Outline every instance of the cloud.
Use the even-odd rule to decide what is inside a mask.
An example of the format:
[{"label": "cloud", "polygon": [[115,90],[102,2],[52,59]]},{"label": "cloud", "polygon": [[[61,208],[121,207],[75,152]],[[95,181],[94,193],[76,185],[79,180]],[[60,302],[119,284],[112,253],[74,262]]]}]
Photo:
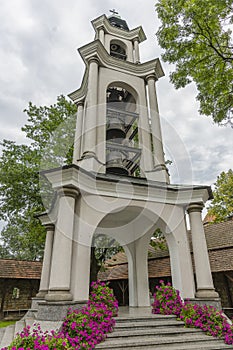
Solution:
[{"label": "cloud", "polygon": [[[115,7],[131,28],[142,25],[147,36],[148,40],[140,45],[142,62],[161,56],[161,50],[158,46],[155,35],[159,25],[154,6],[154,0],[149,0],[141,2],[118,0],[117,4],[114,0],[101,1],[87,0],[83,2],[72,0],[63,1],[59,0],[12,0],[1,4],[0,23],[1,42],[0,47],[0,82],[1,86],[0,101],[0,137],[12,139],[24,143],[25,137],[19,129],[26,123],[26,116],[23,111],[30,101],[38,105],[48,105],[54,103],[58,95],[67,93],[79,88],[84,70],[84,64],[77,52],[77,48],[82,46],[94,39],[94,31],[90,21],[104,13],[109,14],[108,10]],[[198,104],[195,99],[196,93],[195,85],[191,85],[184,89],[176,91],[169,81],[169,71],[173,68],[167,64],[163,64],[166,76],[159,81],[157,85],[159,103],[162,120],[163,136],[167,158],[173,160],[173,164],[170,169],[174,182],[213,183],[220,172],[233,166],[231,157],[233,146],[232,129],[219,127],[212,124],[211,118],[206,118],[198,115]]]}]

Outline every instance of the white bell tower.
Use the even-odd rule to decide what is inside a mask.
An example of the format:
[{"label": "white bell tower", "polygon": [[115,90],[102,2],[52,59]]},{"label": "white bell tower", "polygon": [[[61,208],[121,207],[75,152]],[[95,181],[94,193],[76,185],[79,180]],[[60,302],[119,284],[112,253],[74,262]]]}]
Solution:
[{"label": "white bell tower", "polygon": [[156,81],[164,75],[160,62],[158,58],[145,63],[140,63],[139,44],[147,38],[141,26],[129,31],[127,23],[113,10],[113,15],[108,18],[104,15],[92,21],[96,34],[94,41],[80,48],[79,52],[86,66],[84,77],[81,88],[68,95],[78,106],[77,126],[75,140],[73,162],[86,170],[98,173],[114,173],[119,175],[140,176],[150,180],[168,183],[169,179],[168,173],[165,163],[156,90]]},{"label": "white bell tower", "polygon": [[[148,246],[151,238],[156,229],[161,229],[168,243],[173,286],[181,291],[181,297],[215,303],[219,302],[218,295],[214,289],[204,231],[201,219],[201,212],[205,202],[212,197],[210,186],[175,185],[169,184],[169,176],[165,163],[156,90],[156,81],[164,75],[159,58],[144,63],[140,63],[139,44],[146,39],[142,26],[129,31],[127,23],[114,12],[109,18],[104,15],[92,21],[95,32],[95,40],[78,50],[86,66],[81,88],[68,95],[78,106],[73,165],[41,172],[51,184],[56,194],[51,208],[40,216],[40,220],[47,230],[44,258],[40,288],[37,298],[38,310],[38,319],[51,320],[61,320],[66,314],[68,307],[74,307],[87,301],[89,293],[90,255],[94,235],[100,233],[115,239],[123,248],[127,256],[128,264],[129,307],[150,307],[148,275]],[[196,280],[196,286],[194,282],[194,272],[190,249],[190,241],[192,241]],[[187,231],[185,216],[187,212],[190,217],[191,235]]]}]

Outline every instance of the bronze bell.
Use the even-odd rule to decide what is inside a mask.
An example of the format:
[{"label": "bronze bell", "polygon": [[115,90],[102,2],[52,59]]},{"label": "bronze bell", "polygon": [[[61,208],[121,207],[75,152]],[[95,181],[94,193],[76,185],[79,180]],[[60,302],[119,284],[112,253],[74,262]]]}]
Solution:
[{"label": "bronze bell", "polygon": [[121,143],[122,139],[124,139],[126,136],[125,130],[124,121],[119,118],[115,117],[111,117],[107,124],[107,140],[111,140],[117,143]]},{"label": "bronze bell", "polygon": [[106,162],[106,172],[109,173],[119,175],[123,175],[128,176],[129,174],[129,172],[127,168],[123,165],[124,156],[121,152],[117,151],[111,151],[108,155],[107,153]]}]

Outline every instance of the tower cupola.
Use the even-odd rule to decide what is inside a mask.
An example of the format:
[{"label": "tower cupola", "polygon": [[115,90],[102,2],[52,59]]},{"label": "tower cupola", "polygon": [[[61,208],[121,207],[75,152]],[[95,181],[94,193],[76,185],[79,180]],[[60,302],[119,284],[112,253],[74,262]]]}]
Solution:
[{"label": "tower cupola", "polygon": [[73,162],[88,171],[96,173],[141,177],[145,177],[149,179],[169,183],[169,177],[165,163],[156,90],[156,81],[164,75],[160,62],[158,58],[141,64],[139,44],[147,38],[141,26],[131,29],[115,10],[111,10],[112,14],[108,18],[104,15],[91,21],[95,31],[95,37],[94,41],[80,48],[79,52],[86,66],[85,72],[81,88],[68,95],[78,105],[77,127],[74,148],[74,155]]},{"label": "tower cupola", "polygon": [[128,31],[129,31],[129,28],[125,20],[121,19],[121,16],[119,16],[118,12],[114,11],[116,10],[114,9],[109,11],[113,13],[109,18],[108,16],[108,19],[109,21],[112,26]]}]

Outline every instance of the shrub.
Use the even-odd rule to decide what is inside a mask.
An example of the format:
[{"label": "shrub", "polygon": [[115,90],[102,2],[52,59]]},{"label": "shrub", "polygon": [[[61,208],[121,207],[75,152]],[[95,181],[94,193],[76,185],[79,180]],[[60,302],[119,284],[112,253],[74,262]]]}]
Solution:
[{"label": "shrub", "polygon": [[112,310],[113,315],[116,316],[118,315],[118,302],[115,297],[113,293],[113,291],[108,285],[108,283],[106,283],[99,281],[95,281],[97,282],[92,282],[91,287],[91,292],[89,297],[89,301],[96,303],[104,303],[111,312]]},{"label": "shrub", "polygon": [[93,283],[92,282],[90,297],[88,304],[81,309],[75,310],[69,310],[67,315],[64,320],[60,331],[42,332],[40,325],[34,325],[34,328],[27,327],[19,334],[18,334],[9,347],[3,350],[30,350],[34,349],[41,350],[49,350],[94,349],[95,345],[104,340],[108,333],[112,331],[115,324],[114,315],[117,315],[118,309],[118,303],[113,294],[113,291],[109,288],[107,284],[98,281]]},{"label": "shrub", "polygon": [[155,314],[174,315],[179,316],[182,308],[183,302],[180,296],[180,292],[172,287],[170,283],[169,282],[166,286],[163,281],[160,281],[160,286],[156,286],[156,291],[154,295],[154,301],[152,305],[153,308],[152,311]]},{"label": "shrub", "polygon": [[163,281],[160,281],[160,286],[157,286],[154,295],[154,299],[152,313],[157,314],[165,314],[163,315],[173,314],[177,316],[177,318],[184,321],[186,327],[193,327],[202,329],[206,334],[216,337],[223,338],[226,344],[233,344],[233,327],[226,318],[223,313],[219,311],[212,306],[193,304],[187,301],[185,302],[181,299],[179,291],[175,290],[169,282],[166,286]]}]

